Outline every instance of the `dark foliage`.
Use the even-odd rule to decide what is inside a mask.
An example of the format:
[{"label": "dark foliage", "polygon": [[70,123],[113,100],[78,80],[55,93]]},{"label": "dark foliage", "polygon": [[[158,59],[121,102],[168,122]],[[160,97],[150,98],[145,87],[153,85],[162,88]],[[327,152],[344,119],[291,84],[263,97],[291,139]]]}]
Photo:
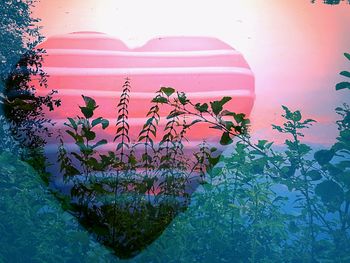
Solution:
[{"label": "dark foliage", "polygon": [[38,95],[35,86],[47,88],[47,75],[42,69],[42,62],[45,51],[40,49],[34,49],[43,38],[40,34],[39,28],[37,25],[38,19],[32,18],[31,7],[33,7],[36,1],[30,0],[23,1],[5,1],[0,8],[1,19],[0,23],[1,27],[1,43],[6,43],[6,45],[1,45],[0,56],[2,61],[0,70],[1,74],[0,79],[1,108],[0,113],[6,117],[7,123],[2,122],[9,127],[9,131],[23,149],[35,150],[44,145],[46,136],[50,136],[47,126],[52,125],[51,121],[44,116],[43,111],[46,107],[51,110],[60,105],[60,101],[52,98],[56,91],[48,91],[46,95]]},{"label": "dark foliage", "polygon": [[[103,154],[98,150],[109,142],[104,139],[96,141],[96,133],[98,128],[106,129],[109,125],[109,121],[101,117],[94,118],[95,110],[98,106],[94,99],[82,95],[85,105],[80,107],[82,115],[75,118],[68,118],[66,133],[74,139],[79,151],[66,151],[62,138],[58,159],[67,184],[72,183],[70,211],[76,215],[84,226],[94,234],[99,241],[113,248],[119,257],[128,257],[133,256],[154,241],[179,212],[183,211],[189,203],[190,195],[205,173],[208,167],[214,165],[211,155],[217,149],[211,148],[205,143],[199,145],[198,152],[193,153],[193,158],[185,155],[183,141],[186,140],[186,131],[199,122],[220,122],[216,125],[231,137],[241,133],[244,128],[240,124],[248,125],[248,121],[241,115],[237,115],[222,108],[229,98],[225,98],[211,103],[211,107],[204,111],[187,99],[185,93],[176,93],[174,89],[165,87],[158,91],[147,114],[147,119],[137,139],[137,144],[132,144],[129,135],[128,113],[129,95],[131,87],[130,80],[126,78],[117,108],[116,134],[114,140],[116,150]],[[159,110],[165,104],[171,107],[161,139],[158,141],[157,133],[160,120]],[[189,124],[185,123],[188,116],[193,116],[197,118]],[[229,116],[236,122],[223,120],[223,116]]]}]

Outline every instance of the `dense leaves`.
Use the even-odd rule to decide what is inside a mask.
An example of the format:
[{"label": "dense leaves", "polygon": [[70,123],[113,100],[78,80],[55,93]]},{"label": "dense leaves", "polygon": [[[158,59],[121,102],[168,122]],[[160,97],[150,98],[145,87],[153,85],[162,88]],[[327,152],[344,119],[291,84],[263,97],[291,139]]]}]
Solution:
[{"label": "dense leaves", "polygon": [[[109,247],[121,258],[133,258],[138,262],[349,262],[350,256],[350,110],[346,103],[336,109],[341,118],[337,122],[339,133],[333,146],[315,151],[312,147],[302,142],[305,128],[310,128],[315,121],[304,117],[301,111],[282,106],[284,123],[272,126],[279,136],[285,136],[284,147],[276,148],[273,143],[263,139],[253,141],[249,134],[249,120],[242,114],[232,112],[225,107],[232,98],[224,97],[220,100],[197,104],[171,87],[162,87],[156,94],[138,138],[130,138],[128,116],[130,80],[126,78],[116,110],[116,133],[112,142],[98,136],[100,130],[108,129],[111,123],[102,116],[96,117],[97,102],[92,97],[82,96],[81,114],[67,119],[65,132],[75,141],[75,148],[67,148],[62,137],[58,159],[70,197],[58,191],[49,192],[50,177],[45,171],[45,161],[40,151],[26,159],[40,174],[8,152],[20,153],[18,140],[32,138],[49,120],[43,119],[42,108],[53,109],[61,103],[54,99],[55,90],[42,97],[36,96],[29,75],[40,76],[40,85],[46,86],[45,73],[40,70],[43,51],[30,51],[41,39],[35,20],[31,19],[29,8],[35,1],[6,1],[0,7],[1,13],[2,39],[10,44],[1,47],[1,86],[6,87],[3,102],[7,120],[0,118],[3,124],[1,129],[0,180],[1,191],[0,202],[0,262],[104,262],[117,259],[108,257],[109,252],[101,247],[83,230],[79,228],[75,219],[91,233],[95,240]],[[200,123],[221,134],[220,145],[229,145],[230,151],[221,157],[217,150],[206,142],[201,143],[191,157],[185,154],[186,133]],[[44,142],[40,136],[25,145],[40,149]],[[337,84],[336,89],[343,92],[350,88],[347,80]],[[115,151],[103,151],[107,143],[115,143]],[[161,120],[160,113],[163,108],[169,110],[165,119]],[[341,71],[340,76],[350,78],[350,71]],[[52,199],[53,194],[61,203],[61,208]],[[323,1],[328,4],[339,4],[339,1]],[[160,130],[160,121],[165,122],[164,129]],[[10,137],[11,133],[16,135],[17,142]],[[345,57],[350,60],[350,55],[345,52]],[[190,197],[197,186],[196,194]]]},{"label": "dense leaves", "polygon": [[115,262],[111,256],[109,251],[102,247],[90,237],[86,230],[81,228],[72,215],[64,211],[61,207],[65,208],[67,203],[62,199],[61,206],[57,201],[54,195],[48,190],[46,185],[42,181],[42,177],[29,165],[21,161],[15,156],[10,153],[5,151],[0,154],[0,185],[1,189],[0,202],[0,262],[7,262]]},{"label": "dense leaves", "polygon": [[[281,125],[273,125],[273,129],[286,136],[284,151],[275,151],[272,142],[263,139],[253,143],[248,132],[249,122],[243,114],[237,114],[223,108],[228,98],[206,104],[195,104],[184,95],[170,88],[163,88],[156,94],[137,142],[144,148],[142,155],[137,155],[135,145],[130,144],[128,116],[130,81],[126,80],[118,108],[117,133],[115,139],[117,143],[116,152],[111,152],[107,155],[100,155],[100,160],[94,158],[94,149],[90,150],[84,142],[91,139],[92,130],[85,130],[85,134],[79,134],[80,124],[82,129],[93,128],[104,123],[102,116],[93,120],[91,126],[89,119],[78,117],[78,121],[69,118],[66,125],[72,129],[68,133],[76,140],[82,154],[72,153],[82,164],[90,168],[82,170],[88,184],[77,183],[71,193],[80,200],[78,206],[72,204],[81,223],[95,235],[98,240],[114,249],[119,257],[133,257],[158,238],[175,216],[184,211],[189,202],[186,185],[191,177],[188,171],[196,172],[201,178],[201,187],[189,212],[182,216],[169,231],[181,231],[180,236],[186,233],[186,243],[190,239],[187,234],[202,235],[199,239],[207,240],[218,235],[225,235],[224,239],[217,240],[224,260],[261,261],[278,262],[281,257],[297,262],[313,262],[330,258],[336,255],[340,259],[346,259],[348,254],[350,221],[349,211],[350,189],[348,151],[349,107],[345,105],[336,109],[343,119],[338,121],[339,136],[332,148],[315,151],[300,140],[304,137],[303,130],[311,127],[314,120],[304,118],[299,110],[293,111],[282,105],[285,122]],[[215,156],[217,149],[203,142],[193,156],[195,161],[191,167],[189,159],[184,158],[183,141],[187,130],[197,123],[207,123],[210,128],[222,132],[220,143],[224,145],[232,145],[234,136],[239,140],[234,143],[234,151],[225,157]],[[156,143],[160,118],[159,111],[164,104],[172,108],[166,117],[167,122],[160,143]],[[198,253],[197,260],[201,262],[208,258],[217,262],[217,254],[209,249],[197,250],[202,246],[195,242],[199,246],[192,249]],[[65,176],[70,177],[76,170],[66,152],[61,159],[62,169],[67,168]],[[93,99],[85,100],[85,108],[90,104],[93,112],[97,105]],[[104,176],[97,180],[94,171],[104,171]],[[185,121],[188,116],[195,118],[189,125]],[[209,239],[205,231],[215,231]],[[185,202],[179,202],[178,196],[185,196]],[[186,221],[187,217],[198,223],[199,230],[195,223]],[[284,192],[277,191],[279,186],[284,186]],[[131,206],[139,212],[130,213]],[[216,226],[221,220],[224,228]],[[149,257],[146,252],[140,259]],[[285,211],[284,206],[293,206]],[[162,237],[156,244],[164,242]],[[217,244],[209,246],[218,249]],[[95,199],[103,204],[98,206]],[[101,145],[108,143],[102,139]],[[339,247],[343,248],[340,254]]]},{"label": "dense leaves", "polygon": [[44,50],[35,48],[43,38],[40,33],[38,23],[40,20],[32,17],[31,9],[37,1],[33,0],[23,0],[19,1],[5,0],[0,7],[0,27],[1,31],[0,38],[2,44],[0,48],[0,114],[5,115],[12,134],[21,145],[28,150],[42,147],[45,143],[45,138],[51,135],[47,127],[53,123],[43,115],[43,109],[53,110],[60,105],[60,100],[53,97],[58,92],[54,90],[48,91],[42,95],[38,95],[35,87],[47,88],[47,74],[41,69],[43,58]]}]

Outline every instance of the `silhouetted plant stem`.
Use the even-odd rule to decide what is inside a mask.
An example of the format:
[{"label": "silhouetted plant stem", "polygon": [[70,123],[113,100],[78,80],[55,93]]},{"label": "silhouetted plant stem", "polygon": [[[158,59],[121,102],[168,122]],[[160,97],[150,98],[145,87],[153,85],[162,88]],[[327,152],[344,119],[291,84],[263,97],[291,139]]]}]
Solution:
[{"label": "silhouetted plant stem", "polygon": [[[193,116],[198,118],[196,122],[201,122],[209,124],[225,133],[226,133],[233,137],[236,137],[249,145],[253,149],[260,152],[263,155],[268,158],[272,165],[278,170],[282,172],[278,164],[275,163],[273,158],[269,158],[266,152],[263,151],[251,142],[248,133],[248,128],[243,125],[235,128],[239,128],[239,130],[235,129],[231,129],[227,128],[226,123],[223,119],[218,117],[210,111],[206,110],[202,112],[195,112],[183,107],[181,110],[181,115]],[[174,108],[177,108],[177,103],[171,102],[168,97],[167,101],[162,102],[169,105]],[[188,104],[195,108],[197,107],[192,102],[188,101]],[[203,113],[205,113],[211,117],[209,120]],[[188,127],[189,127],[194,124],[189,124]],[[244,122],[244,117],[243,120]]]},{"label": "silhouetted plant stem", "polygon": [[[143,179],[147,187],[146,192],[147,190],[148,201],[151,202],[151,194],[152,188],[154,189],[155,176],[150,174],[152,167],[152,157],[156,152],[154,148],[154,142],[152,138],[156,138],[157,132],[157,128],[160,119],[158,102],[154,102],[147,114],[148,118],[141,131],[138,138],[138,143],[144,143],[144,152],[142,156],[142,159],[145,177]],[[148,151],[151,150],[151,153]]]},{"label": "silhouetted plant stem", "polygon": [[124,172],[123,177],[128,171],[128,165],[126,164],[127,160],[124,160],[124,157],[129,158],[125,155],[124,151],[129,148],[130,139],[129,136],[128,111],[128,107],[130,96],[129,97],[130,89],[130,79],[126,78],[117,108],[118,112],[117,123],[116,125],[117,129],[116,135],[114,141],[120,139],[120,141],[117,145],[116,149],[117,157],[119,156],[119,161],[118,159],[119,164],[117,164],[116,171],[115,183],[114,192],[113,220],[112,233],[112,245],[115,241],[115,233],[116,235],[115,227],[117,224],[117,198],[118,194],[120,169]]},{"label": "silhouetted plant stem", "polygon": [[292,120],[293,125],[292,126],[293,131],[292,132],[293,137],[295,145],[296,145],[297,160],[298,162],[297,166],[300,168],[302,177],[303,177],[304,185],[305,190],[304,195],[306,199],[307,207],[308,219],[309,227],[310,235],[309,233],[310,245],[311,252],[310,257],[311,257],[310,262],[314,262],[315,260],[314,252],[315,248],[315,239],[314,222],[314,218],[313,209],[311,204],[309,188],[309,183],[306,172],[301,155],[299,145],[299,141],[300,141],[297,134],[297,129],[295,120]]}]

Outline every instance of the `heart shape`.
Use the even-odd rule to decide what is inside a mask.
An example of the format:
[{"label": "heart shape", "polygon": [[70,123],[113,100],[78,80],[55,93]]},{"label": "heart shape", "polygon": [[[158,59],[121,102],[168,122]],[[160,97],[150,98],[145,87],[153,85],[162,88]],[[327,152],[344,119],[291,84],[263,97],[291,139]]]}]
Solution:
[{"label": "heart shape", "polygon": [[[115,109],[126,76],[132,80],[131,86],[129,109],[130,137],[135,138],[145,121],[145,117],[156,91],[163,86],[175,87],[177,91],[184,91],[189,98],[202,103],[220,99],[225,95],[234,98],[225,105],[232,111],[249,115],[253,106],[255,97],[254,88],[254,76],[247,63],[241,54],[225,43],[215,38],[203,37],[174,37],[156,38],[147,42],[144,46],[133,49],[129,49],[124,43],[117,39],[101,33],[91,32],[78,32],[69,34],[50,37],[38,46],[47,52],[42,67],[48,75],[48,88],[58,90],[58,96],[62,101],[61,107],[54,112],[47,111],[46,116],[55,122],[55,130],[63,128],[67,117],[76,116],[80,112],[78,106],[81,101],[81,95],[89,96],[96,99],[99,105],[96,114],[110,120],[116,119],[115,112],[110,109]],[[204,140],[217,142],[218,139],[208,127],[203,126],[188,134],[192,145],[197,145]],[[57,141],[54,135],[48,142],[46,153],[50,161],[50,155],[57,152]],[[111,128],[104,131],[104,138],[109,139],[113,138],[115,131]],[[48,92],[42,88],[37,86],[38,94]],[[114,145],[106,145],[105,149],[114,149]],[[166,115],[165,110],[161,115]]]},{"label": "heart shape", "polygon": [[[58,90],[57,96],[62,100],[62,104],[57,110],[45,112],[47,118],[53,120],[56,124],[52,129],[54,136],[69,124],[73,133],[79,125],[84,129],[82,121],[74,120],[67,122],[67,118],[82,115],[89,118],[92,112],[103,119],[95,119],[95,126],[101,126],[99,130],[84,132],[84,136],[90,136],[92,140],[103,139],[112,142],[118,127],[111,125],[104,127],[104,122],[117,123],[116,114],[118,99],[121,95],[121,87],[125,87],[125,77],[131,79],[131,83],[127,80],[130,100],[128,104],[128,137],[137,138],[139,132],[147,121],[146,115],[157,90],[162,86],[173,87],[184,92],[190,99],[200,103],[218,100],[225,96],[234,98],[225,105],[232,111],[249,115],[254,102],[254,77],[243,56],[228,45],[214,38],[200,37],[175,37],[157,38],[138,48],[130,49],[119,40],[100,33],[92,32],[78,32],[49,38],[38,46],[46,51],[42,68],[48,75],[48,88]],[[170,177],[175,177],[173,169],[166,168],[161,170],[162,175],[160,180],[153,180],[154,175],[139,170],[126,180],[128,172],[122,171],[112,175],[114,182],[101,182],[98,172],[85,178],[95,178],[91,184],[82,183],[83,176],[70,185],[64,182],[62,172],[57,161],[57,152],[59,152],[59,141],[56,136],[46,138],[45,154],[49,162],[55,164],[46,169],[54,176],[52,180],[54,187],[74,196],[69,202],[70,209],[75,213],[82,225],[94,234],[99,241],[113,249],[119,257],[126,258],[134,256],[158,237],[177,214],[185,209],[194,187],[198,184],[198,180],[188,180],[180,192],[176,185],[172,194],[158,195],[162,184],[167,184]],[[186,137],[190,140],[186,145],[188,152],[193,152],[195,147],[204,139],[212,145],[219,141],[220,135],[213,133],[206,124],[199,123],[196,130],[189,130]],[[73,152],[79,138],[77,134],[64,133],[62,140],[69,152]],[[103,142],[96,152],[108,158],[106,154],[116,149],[116,144]],[[165,134],[167,123],[165,119],[168,109],[163,109],[158,112],[160,118],[159,129],[164,132],[159,134],[161,139]],[[77,172],[82,173],[85,167],[81,165],[65,164]],[[112,200],[97,198],[96,192],[113,195]],[[44,89],[37,87],[38,94],[45,93]],[[135,179],[135,174],[143,174],[142,179]],[[179,185],[180,181],[177,177],[172,183]],[[98,108],[94,107],[95,101],[99,104]],[[155,144],[161,141],[155,138]],[[151,187],[154,191],[150,194]],[[85,96],[83,101],[81,95]]]}]

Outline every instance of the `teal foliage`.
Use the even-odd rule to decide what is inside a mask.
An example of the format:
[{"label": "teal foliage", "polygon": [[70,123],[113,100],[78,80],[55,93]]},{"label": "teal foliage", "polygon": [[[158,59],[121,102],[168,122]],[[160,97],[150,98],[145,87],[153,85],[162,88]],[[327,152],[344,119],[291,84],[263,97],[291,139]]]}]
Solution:
[{"label": "teal foliage", "polygon": [[[97,102],[92,97],[82,96],[81,115],[67,119],[65,132],[75,141],[76,150],[67,150],[62,137],[59,152],[60,167],[66,182],[73,184],[69,197],[49,188],[50,175],[45,172],[45,160],[41,148],[45,143],[40,136],[33,137],[49,120],[43,119],[42,107],[52,110],[60,105],[60,100],[53,100],[54,90],[42,97],[35,95],[35,90],[29,83],[30,75],[39,76],[39,85],[46,86],[46,75],[41,69],[43,50],[31,51],[42,39],[37,25],[38,19],[31,18],[30,7],[37,1],[31,0],[15,1],[7,0],[0,6],[1,41],[8,44],[0,46],[2,106],[6,116],[1,116],[0,139],[0,262],[118,262],[122,261],[141,262],[350,262],[350,106],[345,103],[335,109],[340,118],[337,122],[338,135],[333,145],[316,150],[304,142],[305,129],[312,128],[315,120],[304,118],[301,111],[282,106],[284,123],[272,126],[275,133],[285,139],[282,148],[276,147],[272,141],[261,139],[255,141],[249,134],[249,121],[244,115],[224,109],[231,97],[205,103],[193,103],[185,94],[170,87],[162,87],[155,95],[145,123],[134,144],[129,136],[128,112],[130,80],[126,79],[117,108],[116,134],[114,138],[115,150],[103,154],[99,151],[107,144],[107,140],[98,136],[98,130],[108,129],[111,124],[101,116],[96,117]],[[220,143],[230,150],[218,157],[217,150],[203,141],[189,159],[185,154],[184,144],[188,129],[194,129],[199,122],[220,133]],[[339,74],[346,79],[334,87],[341,92],[348,92],[350,71],[343,71]],[[194,194],[184,191],[192,175],[197,176],[199,186]],[[163,107],[169,109],[164,130],[159,130],[160,111]],[[324,4],[337,5],[342,1],[324,0]],[[159,144],[155,143],[158,134],[163,134]],[[137,149],[142,145],[142,155],[137,155]],[[350,54],[344,53],[345,58],[350,60]],[[34,66],[30,71],[28,65]],[[193,121],[187,122],[189,116]]]},{"label": "teal foliage", "polygon": [[8,152],[5,151],[0,154],[0,185],[1,189],[0,202],[0,262],[108,262],[114,258],[107,256],[111,253],[94,240],[90,236],[87,231],[81,228],[75,220],[73,216],[63,210],[55,197],[43,182],[40,175],[29,165]]},{"label": "teal foliage", "polygon": [[[286,139],[284,150],[275,150],[272,143],[262,139],[255,143],[251,142],[246,136],[235,142],[232,151],[222,157],[217,165],[205,176],[205,181],[192,197],[192,203],[186,212],[178,216],[160,238],[144,253],[135,258],[136,262],[146,262],[158,257],[160,262],[348,262],[350,258],[350,220],[348,195],[349,191],[349,157],[348,144],[341,135],[330,149],[314,151],[308,146],[302,143],[303,129],[307,128],[313,121],[303,118],[299,111],[292,111],[283,106],[285,122],[282,126],[273,126],[276,130],[291,137]],[[343,119],[338,122],[340,134],[350,126]],[[334,147],[338,148],[341,153],[335,151]],[[342,110],[342,116],[346,116]],[[341,142],[341,146],[336,146]]]},{"label": "teal foliage", "polygon": [[[349,89],[350,89],[350,82],[348,81],[344,81],[339,83],[336,85],[336,90]],[[348,71],[344,71],[340,72],[340,74],[341,75],[347,78],[350,78],[350,72]],[[344,53],[344,55],[350,62],[350,54],[348,53]]]},{"label": "teal foliage", "polygon": [[0,46],[0,79],[1,91],[3,90],[5,81],[11,73],[15,64],[17,64],[23,54],[34,47],[42,40],[37,23],[39,20],[32,17],[31,7],[33,7],[37,1],[35,0],[23,0],[19,1],[13,0],[4,0],[0,7],[0,28],[1,26],[0,43],[7,43]]},{"label": "teal foliage", "polygon": [[[176,160],[175,142],[179,139],[182,132],[200,122],[207,123],[212,128],[222,132],[221,144],[231,146],[232,151],[220,157],[214,157],[215,148],[210,148],[204,141],[194,155],[196,161],[192,171],[196,170],[201,177],[201,184],[191,199],[188,209],[183,210],[175,204],[162,203],[157,207],[148,199],[132,197],[139,213],[130,213],[130,206],[125,201],[126,196],[114,188],[114,204],[104,212],[97,213],[92,224],[113,218],[117,225],[112,227],[116,232],[138,241],[134,243],[127,239],[115,246],[115,241],[101,241],[114,248],[118,256],[128,258],[136,256],[135,261],[151,261],[152,257],[162,262],[217,262],[221,261],[250,262],[280,262],[281,257],[288,262],[320,262],[334,259],[339,262],[345,262],[349,259],[350,251],[349,174],[349,108],[347,104],[337,108],[337,113],[343,118],[337,121],[339,133],[335,144],[328,149],[313,150],[311,146],[303,143],[305,129],[311,128],[315,120],[305,119],[299,110],[293,111],[282,105],[284,122],[280,125],[271,125],[274,130],[285,137],[283,150],[276,150],[272,142],[265,140],[252,141],[249,131],[249,121],[241,114],[236,114],[222,108],[228,99],[211,102],[209,107],[196,104],[187,99],[186,95],[168,87],[161,88],[155,97],[145,125],[140,135],[146,144],[141,160],[135,162],[136,167],[147,168],[145,173],[141,173],[141,180],[133,182],[139,194],[149,195],[156,181],[150,177],[153,172],[161,176],[162,169],[173,167],[170,160]],[[156,136],[159,119],[158,111],[164,105],[172,107],[167,117],[166,132],[157,149],[153,141]],[[173,174],[168,171],[165,175],[167,186],[156,197],[180,194],[171,190],[180,185],[180,181],[169,182],[168,176]],[[192,123],[180,123],[180,119],[183,115],[196,117]],[[122,162],[116,167],[129,166],[128,162]],[[132,244],[138,248],[136,252],[127,245]],[[183,127],[180,133],[176,130],[177,126]],[[132,253],[125,254],[126,249],[131,249]],[[117,184],[123,185],[121,176]],[[151,246],[140,254],[138,254],[153,242]],[[223,137],[228,137],[230,141],[223,141]],[[170,227],[157,239],[166,227]],[[155,213],[161,217],[151,217]],[[133,223],[136,217],[139,224]],[[126,118],[117,118],[126,122]],[[128,136],[128,129],[123,136]],[[176,256],[181,254],[181,260]],[[119,151],[125,148],[120,146]],[[103,232],[97,235],[104,236]],[[85,189],[83,193],[90,192]]]},{"label": "teal foliage", "polygon": [[40,34],[39,19],[33,17],[32,9],[38,1],[34,0],[6,0],[1,4],[0,11],[0,27],[1,29],[0,40],[2,44],[0,48],[0,113],[1,117],[5,116],[7,120],[7,124],[12,135],[20,144],[23,148],[30,149],[41,148],[45,143],[44,137],[51,135],[46,125],[53,123],[43,115],[43,109],[53,110],[60,105],[60,100],[53,97],[58,91],[52,90],[42,95],[38,95],[36,91],[35,84],[47,88],[47,75],[41,68],[45,50],[34,48],[43,40],[43,36]]},{"label": "teal foliage", "polygon": [[[95,143],[95,128],[106,129],[110,124],[102,117],[94,118],[94,111],[98,106],[94,99],[83,96],[84,105],[80,107],[82,116],[67,119],[67,132],[75,141],[79,151],[67,152],[62,141],[60,161],[67,180],[76,180],[71,194],[78,200],[78,204],[57,193],[63,208],[73,214],[95,239],[111,248],[118,257],[138,262],[279,262],[338,262],[348,262],[350,253],[350,202],[349,167],[350,147],[349,143],[350,109],[346,103],[335,109],[341,118],[337,122],[339,134],[334,144],[327,148],[315,150],[303,142],[305,129],[311,129],[316,120],[304,118],[301,111],[282,106],[284,122],[279,125],[271,125],[274,131],[285,138],[283,147],[276,148],[273,142],[261,139],[254,142],[249,133],[249,122],[244,115],[224,110],[224,104],[230,99],[226,98],[206,104],[195,104],[186,95],[169,87],[163,87],[157,92],[138,141],[144,145],[142,156],[137,156],[135,146],[129,142],[128,109],[130,82],[127,78],[118,106],[117,131],[115,138],[116,151],[95,158],[98,149],[107,142]],[[195,128],[196,123],[207,123],[212,128],[222,133],[221,144],[228,145],[230,150],[224,155],[215,157],[216,149],[203,142],[193,156],[195,160],[192,167],[188,167],[188,159],[180,158],[187,129]],[[197,172],[201,179],[199,187],[184,206],[174,199],[168,198],[180,195],[182,182],[171,172],[164,172],[175,167],[183,167],[184,175],[187,169]],[[158,146],[154,143],[158,131],[159,111],[162,106],[170,107],[162,139]],[[159,193],[154,193],[154,183],[161,177],[166,178]],[[80,162],[80,167],[73,164],[70,153]],[[191,124],[184,121],[188,115],[193,117]],[[97,180],[96,172],[103,172]]]}]

